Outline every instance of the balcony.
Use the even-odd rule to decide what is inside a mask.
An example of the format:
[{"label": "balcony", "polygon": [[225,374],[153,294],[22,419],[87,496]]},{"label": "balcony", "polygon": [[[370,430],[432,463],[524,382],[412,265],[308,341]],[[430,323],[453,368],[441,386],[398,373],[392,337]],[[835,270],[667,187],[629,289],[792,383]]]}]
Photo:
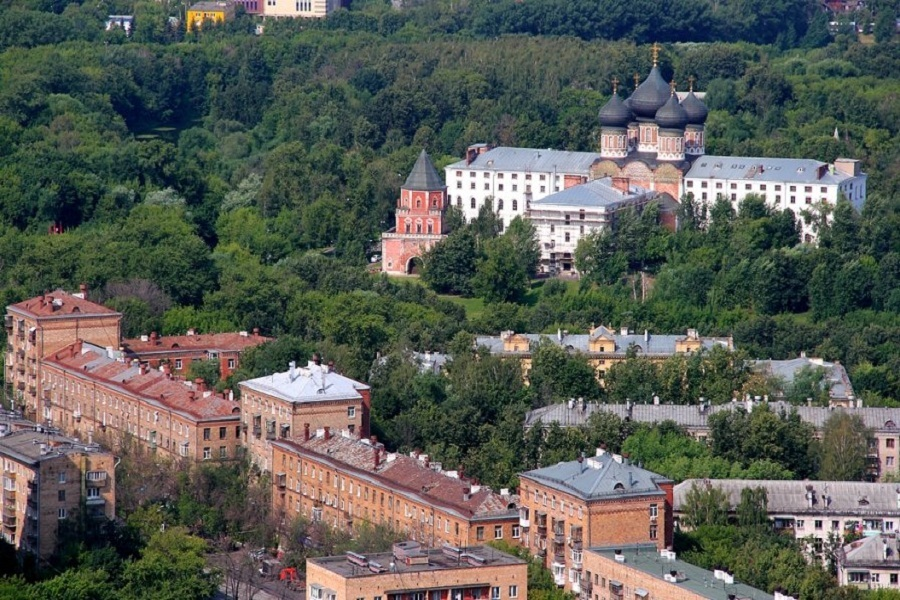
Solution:
[{"label": "balcony", "polygon": [[253,433],[257,438],[261,437],[262,433],[262,427],[258,425],[254,425],[253,428]]},{"label": "balcony", "polygon": [[555,544],[559,544],[561,545],[566,543],[566,537],[564,531],[558,530],[554,530],[553,535],[553,540]]},{"label": "balcony", "polygon": [[24,391],[26,387],[26,385],[24,381],[19,381],[18,383],[17,381],[16,388],[20,391]]},{"label": "balcony", "polygon": [[15,530],[17,527],[17,521],[14,515],[11,517],[4,514],[3,519],[3,523],[4,527]]},{"label": "balcony", "polygon": [[29,385],[28,388],[28,393],[33,396],[36,395],[36,386],[33,385]]},{"label": "balcony", "polygon": [[16,518],[16,508],[15,503],[7,504],[3,506],[3,517],[9,517]]},{"label": "balcony", "polygon": [[530,527],[530,519],[526,516],[522,516],[522,513],[520,513],[519,526],[524,529],[526,529]]},{"label": "balcony", "polygon": [[266,430],[266,439],[269,440],[273,440],[277,439],[276,437],[276,433],[274,429],[270,430]]},{"label": "balcony", "polygon": [[25,356],[25,350],[23,349],[19,349],[16,353],[16,355],[19,359],[24,360]]},{"label": "balcony", "polygon": [[577,570],[581,570],[583,565],[583,553],[580,551],[574,551],[571,553],[572,563],[572,567]]},{"label": "balcony", "polygon": [[6,329],[11,329],[13,326],[13,319],[12,315],[5,315],[5,319],[4,323]]},{"label": "balcony", "polygon": [[281,489],[286,489],[286,473],[277,473],[275,480],[277,487]]},{"label": "balcony", "polygon": [[24,374],[25,372],[25,365],[21,363],[20,363],[16,365],[16,371],[20,374]]},{"label": "balcony", "polygon": [[565,553],[561,551],[554,551],[553,559],[553,563],[560,565],[565,565]]}]

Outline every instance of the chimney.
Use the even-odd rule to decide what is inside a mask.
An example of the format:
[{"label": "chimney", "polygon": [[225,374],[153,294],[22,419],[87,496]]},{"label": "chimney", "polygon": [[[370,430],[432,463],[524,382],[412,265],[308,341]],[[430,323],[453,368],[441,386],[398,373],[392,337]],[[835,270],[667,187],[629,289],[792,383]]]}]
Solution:
[{"label": "chimney", "polygon": [[206,387],[205,382],[202,378],[196,378],[194,381],[195,386],[202,392],[206,391]]},{"label": "chimney", "polygon": [[380,451],[376,446],[373,450],[374,468],[376,469],[379,467],[380,463]]},{"label": "chimney", "polygon": [[308,423],[304,423],[304,441],[309,441],[310,437],[310,424]]},{"label": "chimney", "polygon": [[158,345],[160,344],[159,337],[157,333],[158,332],[153,331],[150,335],[150,340],[153,346],[154,345]]},{"label": "chimney", "polygon": [[296,362],[294,361],[290,361],[289,364],[289,379],[292,383],[296,377]]},{"label": "chimney", "polygon": [[320,366],[321,364],[321,359],[318,353],[314,353],[312,359],[312,361],[315,365]]},{"label": "chimney", "polygon": [[260,330],[258,327],[254,327],[252,330],[253,336],[258,337],[260,334]]},{"label": "chimney", "polygon": [[196,332],[194,328],[189,328],[186,333],[187,336],[194,336]]},{"label": "chimney", "polygon": [[629,186],[630,180],[626,177],[612,177],[612,184],[613,188],[619,191],[627,194],[629,191]]},{"label": "chimney", "polygon": [[88,288],[87,284],[83,283],[81,284],[80,285],[80,292],[82,296],[83,299],[87,300],[88,298]]},{"label": "chimney", "polygon": [[325,425],[324,430],[324,439],[328,441],[331,437],[330,427]]},{"label": "chimney", "polygon": [[192,389],[188,391],[188,400],[192,402],[196,400],[196,392]]},{"label": "chimney", "polygon": [[373,435],[371,436],[370,437],[370,442],[373,447],[377,446],[378,441],[377,436]]}]

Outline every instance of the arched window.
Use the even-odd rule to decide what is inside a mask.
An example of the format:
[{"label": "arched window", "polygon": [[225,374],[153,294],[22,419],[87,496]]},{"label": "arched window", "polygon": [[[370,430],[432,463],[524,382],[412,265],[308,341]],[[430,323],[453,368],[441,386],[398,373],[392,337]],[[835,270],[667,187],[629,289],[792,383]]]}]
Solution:
[{"label": "arched window", "polygon": [[437,199],[435,198],[433,198],[431,203],[432,207],[437,207]]},{"label": "arched window", "polygon": [[416,202],[416,208],[421,208],[421,199],[417,199]]},{"label": "arched window", "polygon": [[411,222],[407,220],[405,223],[405,231],[406,233],[410,233],[411,231]]},{"label": "arched window", "polygon": [[502,199],[498,199],[497,202],[497,209],[498,211],[502,211],[504,207]]},{"label": "arched window", "polygon": [[457,207],[461,209],[462,205],[462,200],[461,196],[458,196],[457,199]]},{"label": "arched window", "polygon": [[476,208],[476,200],[473,196],[473,198],[471,198],[470,206],[472,209]]},{"label": "arched window", "polygon": [[416,232],[417,234],[421,234],[422,232],[422,226],[421,222],[417,222],[416,225]]},{"label": "arched window", "polygon": [[427,224],[427,232],[428,234],[432,234],[433,232],[433,224],[430,220]]},{"label": "arched window", "polygon": [[517,200],[512,200],[512,209],[514,212],[518,210],[518,204]]}]

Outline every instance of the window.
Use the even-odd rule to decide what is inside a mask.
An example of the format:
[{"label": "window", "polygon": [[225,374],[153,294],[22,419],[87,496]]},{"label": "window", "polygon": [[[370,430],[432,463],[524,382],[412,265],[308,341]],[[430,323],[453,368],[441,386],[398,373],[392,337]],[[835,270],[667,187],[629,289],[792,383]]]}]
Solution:
[{"label": "window", "polygon": [[219,439],[221,440],[226,438],[227,432],[227,428],[225,427],[220,427],[219,430]]},{"label": "window", "polygon": [[219,449],[219,458],[222,459],[226,459],[227,457],[227,447],[225,446],[220,446]]},{"label": "window", "polygon": [[730,189],[732,190],[736,190],[737,188],[737,184],[735,183],[731,183],[730,185]]},{"label": "window", "polygon": [[895,439],[891,438],[889,438],[885,440],[887,449],[888,448],[894,448],[895,446]]},{"label": "window", "polygon": [[804,190],[806,193],[811,193],[812,191],[812,186],[806,186],[805,185]]},{"label": "window", "polygon": [[59,508],[58,511],[58,519],[66,519],[67,517],[67,512],[66,508]]},{"label": "window", "polygon": [[649,507],[649,516],[652,518],[657,518],[658,516],[658,505],[656,504],[651,504]]},{"label": "window", "polygon": [[456,183],[456,187],[457,189],[461,189],[462,187],[462,183],[461,181],[457,181]]},{"label": "window", "polygon": [[766,191],[767,188],[765,184],[760,184],[760,188],[759,186],[760,191]]},{"label": "window", "polygon": [[347,415],[349,419],[355,418],[356,414],[356,407],[352,406],[349,406],[347,410]]},{"label": "window", "polygon": [[105,481],[107,478],[107,473],[103,471],[89,471],[86,476],[88,481]]},{"label": "window", "polygon": [[100,488],[94,487],[90,487],[86,489],[87,494],[86,495],[88,499],[99,499],[101,496],[100,492]]},{"label": "window", "polygon": [[235,367],[235,359],[232,358],[227,360],[227,365],[229,369],[234,369]]},{"label": "window", "polygon": [[182,370],[183,366],[182,359],[175,359],[175,369],[178,370]]},{"label": "window", "polygon": [[470,206],[472,209],[476,208],[476,201],[474,197],[472,197],[470,202]]},{"label": "window", "polygon": [[500,525],[496,525],[494,528],[494,539],[502,539],[503,537],[503,527]]},{"label": "window", "polygon": [[476,529],[476,540],[481,541],[485,540],[484,539],[484,527],[479,525]]},{"label": "window", "polygon": [[570,232],[565,232],[564,237],[565,242],[570,242]]},{"label": "window", "polygon": [[58,475],[58,483],[61,484],[65,484],[67,479],[67,476],[65,472],[60,472]]},{"label": "window", "polygon": [[476,189],[476,184],[473,180],[470,184],[470,189]]},{"label": "window", "polygon": [[796,192],[796,187],[795,185],[791,185],[790,187],[789,185],[789,191],[794,192]]},{"label": "window", "polygon": [[210,447],[204,447],[203,452],[203,459],[206,460],[210,460],[212,456]]},{"label": "window", "polygon": [[513,200],[512,203],[512,209],[513,211],[517,211],[518,209],[518,204],[517,200]]},{"label": "window", "polygon": [[519,525],[513,525],[512,528],[512,538],[517,539],[521,538],[521,530]]},{"label": "window", "polygon": [[894,458],[893,456],[890,456],[886,457],[886,466],[894,466]]},{"label": "window", "polygon": [[187,442],[182,442],[179,448],[179,452],[180,456],[184,457],[188,457],[189,455],[189,443]]},{"label": "window", "polygon": [[204,428],[203,433],[203,440],[207,441],[211,439],[211,429],[209,428]]},{"label": "window", "polygon": [[898,583],[898,574],[894,573],[895,574],[890,574],[890,584],[893,585],[897,585]]},{"label": "window", "polygon": [[491,600],[499,600],[500,598],[500,588],[498,587],[492,587],[491,590]]},{"label": "window", "polygon": [[745,183],[745,190],[751,190],[752,188],[751,184],[747,183],[746,185]]},{"label": "window", "polygon": [[498,190],[500,191],[504,191],[504,184],[500,183],[499,185],[498,183]]},{"label": "window", "polygon": [[490,190],[490,186],[489,182],[485,182],[484,185],[484,189],[486,190]]},{"label": "window", "polygon": [[817,530],[822,530],[823,526],[823,521],[821,520],[815,520],[814,523],[814,528]]},{"label": "window", "polygon": [[58,501],[61,502],[65,502],[66,500],[66,490],[58,490]]},{"label": "window", "polygon": [[701,183],[701,187],[702,189],[706,189],[708,187],[708,183],[706,181],[702,181]]},{"label": "window", "polygon": [[512,598],[517,598],[518,596],[518,588],[516,585],[513,585],[509,586],[509,597]]},{"label": "window", "polygon": [[804,520],[797,520],[796,523],[796,528],[799,529],[803,529],[804,527]]},{"label": "window", "polygon": [[649,539],[652,540],[656,540],[658,536],[658,526],[654,523],[650,525],[649,530]]},{"label": "window", "polygon": [[839,530],[839,521],[835,520],[832,520],[831,524],[831,528],[834,532],[835,531]]}]

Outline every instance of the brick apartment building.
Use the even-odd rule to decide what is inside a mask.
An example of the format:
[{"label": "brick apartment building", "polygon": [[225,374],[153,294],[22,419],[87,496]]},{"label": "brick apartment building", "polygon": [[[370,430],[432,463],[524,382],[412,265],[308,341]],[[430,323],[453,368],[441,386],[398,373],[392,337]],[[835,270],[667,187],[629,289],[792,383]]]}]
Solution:
[{"label": "brick apartment building", "polygon": [[492,540],[506,540],[514,543],[520,534],[517,498],[504,489],[499,493],[465,480],[458,471],[444,471],[439,463],[431,463],[427,455],[407,456],[386,452],[382,444],[373,439],[358,439],[345,430],[333,436],[329,430],[320,430],[305,440],[295,442],[280,440],[273,442],[273,501],[275,509],[285,519],[299,516],[350,531],[360,523],[383,524],[428,547],[436,547],[444,543],[456,546],[472,546]]},{"label": "brick apartment building", "polygon": [[[635,545],[592,548],[585,552],[584,561],[585,576],[581,588],[580,600],[773,600],[773,595],[735,581],[733,575],[721,570],[709,571],[677,559],[676,553],[666,550],[660,550],[653,544],[635,544]],[[774,600],[793,600],[782,593],[776,593]]]},{"label": "brick apartment building", "polygon": [[251,334],[246,331],[224,333],[200,334],[191,329],[185,335],[173,336],[161,336],[154,332],[147,336],[123,340],[122,347],[126,357],[144,362],[154,369],[167,364],[175,375],[186,373],[193,361],[218,360],[221,379],[227,378],[240,364],[240,356],[246,349],[260,345],[273,339],[259,335],[259,329],[255,328]]},{"label": "brick apartment building", "polygon": [[70,438],[33,428],[9,433],[0,438],[0,459],[3,468],[2,505],[2,538],[20,550],[37,555],[41,559],[46,559],[55,551],[60,522],[68,518],[83,517],[89,521],[96,519],[111,519],[115,517],[115,457],[95,444],[85,444]]},{"label": "brick apartment building", "polygon": [[370,387],[333,371],[333,365],[322,364],[317,356],[304,367],[298,367],[291,361],[288,371],[240,382],[244,434],[243,441],[253,463],[265,472],[273,469],[272,442],[276,440],[302,439],[305,430],[311,429],[315,431],[326,427],[335,432],[345,429],[355,436],[367,437],[369,433]]},{"label": "brick apartment building", "polygon": [[603,545],[649,543],[661,548],[671,546],[673,537],[673,482],[662,476],[630,464],[627,458],[598,449],[596,456],[560,463],[520,474],[522,545],[538,556],[546,567],[551,569],[556,584],[576,593],[581,591],[584,548]]},{"label": "brick apartment building", "polygon": [[240,406],[229,393],[219,394],[205,388],[201,380],[188,382],[174,378],[166,369],[152,369],[136,360],[128,361],[118,352],[81,341],[77,341],[43,358],[41,415],[47,422],[69,434],[88,440],[99,439],[113,449],[119,448],[125,437],[130,436],[161,456],[172,459],[217,460],[236,458],[240,445]]},{"label": "brick apartment building", "polygon": [[425,549],[415,542],[401,542],[393,546],[392,552],[375,554],[366,556],[349,552],[345,555],[307,559],[307,599],[314,600],[527,600],[527,562],[492,548],[480,546],[463,548],[445,546],[441,549]]},{"label": "brick apartment building", "polygon": [[16,408],[22,409],[28,419],[39,420],[40,408],[39,403],[40,383],[42,372],[41,358],[80,339],[102,347],[119,348],[122,314],[88,300],[86,286],[82,286],[79,294],[70,294],[60,290],[45,294],[8,306],[5,321],[7,336],[7,348],[5,365],[5,381]]}]

